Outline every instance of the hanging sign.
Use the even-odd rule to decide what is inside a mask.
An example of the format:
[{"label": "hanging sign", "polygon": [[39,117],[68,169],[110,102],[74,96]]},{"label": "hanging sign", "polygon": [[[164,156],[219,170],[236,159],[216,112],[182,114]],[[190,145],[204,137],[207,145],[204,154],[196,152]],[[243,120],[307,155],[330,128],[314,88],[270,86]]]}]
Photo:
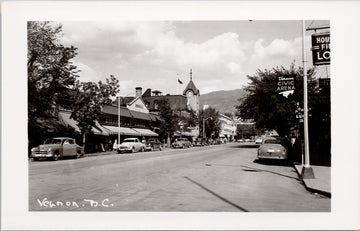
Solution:
[{"label": "hanging sign", "polygon": [[295,75],[286,75],[278,77],[278,80],[276,92],[292,91],[295,90]]},{"label": "hanging sign", "polygon": [[320,34],[313,34],[312,37],[312,49],[311,47],[313,60],[313,65],[326,65],[330,64],[330,33],[322,33]]}]

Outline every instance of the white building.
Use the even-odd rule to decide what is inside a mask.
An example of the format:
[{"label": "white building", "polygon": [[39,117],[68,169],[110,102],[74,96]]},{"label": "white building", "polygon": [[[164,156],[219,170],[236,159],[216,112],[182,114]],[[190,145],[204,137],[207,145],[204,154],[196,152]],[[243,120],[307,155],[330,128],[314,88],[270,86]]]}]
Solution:
[{"label": "white building", "polygon": [[228,142],[229,141],[233,140],[235,135],[236,135],[236,129],[237,127],[235,121],[231,118],[225,115],[221,114],[220,115],[219,119],[220,123],[220,132],[219,134],[220,138],[227,138]]}]

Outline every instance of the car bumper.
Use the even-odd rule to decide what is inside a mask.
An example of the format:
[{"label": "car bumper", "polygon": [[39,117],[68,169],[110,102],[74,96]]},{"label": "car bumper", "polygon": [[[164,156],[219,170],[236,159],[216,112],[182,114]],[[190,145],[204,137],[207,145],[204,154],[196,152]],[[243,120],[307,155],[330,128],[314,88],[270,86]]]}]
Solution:
[{"label": "car bumper", "polygon": [[270,156],[266,155],[258,155],[258,158],[261,159],[283,159],[283,160],[288,158],[285,156],[274,155]]},{"label": "car bumper", "polygon": [[119,147],[118,150],[120,152],[132,151],[132,147]]},{"label": "car bumper", "polygon": [[52,153],[34,153],[29,156],[32,158],[47,158],[52,157],[55,155]]}]

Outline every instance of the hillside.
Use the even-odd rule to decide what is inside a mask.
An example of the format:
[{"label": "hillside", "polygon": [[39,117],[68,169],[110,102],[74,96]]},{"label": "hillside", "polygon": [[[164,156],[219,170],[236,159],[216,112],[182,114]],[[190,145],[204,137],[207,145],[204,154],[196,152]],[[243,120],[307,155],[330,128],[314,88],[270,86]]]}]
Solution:
[{"label": "hillside", "polygon": [[239,104],[238,103],[238,99],[243,97],[246,93],[245,90],[241,89],[235,89],[237,90],[221,91],[212,92],[200,96],[200,109],[203,109],[203,105],[209,105],[209,106],[214,108],[220,112],[221,113],[231,112],[235,112],[236,110],[234,106]]}]

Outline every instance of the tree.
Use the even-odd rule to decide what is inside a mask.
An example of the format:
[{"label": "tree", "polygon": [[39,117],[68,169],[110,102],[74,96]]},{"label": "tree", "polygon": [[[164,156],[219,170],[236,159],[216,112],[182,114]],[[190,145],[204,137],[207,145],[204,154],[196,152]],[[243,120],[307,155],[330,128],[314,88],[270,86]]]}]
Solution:
[{"label": "tree", "polygon": [[164,99],[158,102],[159,114],[163,121],[162,122],[160,128],[160,137],[166,137],[167,139],[167,145],[169,148],[170,144],[170,138],[175,132],[176,131],[180,129],[179,124],[179,116],[172,110],[168,100]]},{"label": "tree", "polygon": [[83,137],[83,144],[85,147],[86,138],[86,134],[92,134],[92,127],[95,126],[95,122],[98,118],[101,112],[101,107],[111,103],[111,97],[115,97],[119,90],[119,81],[111,74],[110,79],[106,79],[106,83],[102,83],[102,80],[97,83],[91,82],[81,82],[77,81],[75,87],[78,93],[76,97],[73,105],[71,117],[76,121],[81,133]]},{"label": "tree", "polygon": [[48,22],[36,22],[30,21],[27,25],[28,52],[27,57],[28,85],[28,115],[29,121],[34,121],[34,119],[49,114],[49,112],[62,98],[67,98],[66,89],[74,85],[76,80],[78,77],[76,67],[70,60],[77,55],[76,48],[72,46],[68,47],[63,46],[59,41],[62,31],[62,25],[58,25]]},{"label": "tree", "polygon": [[[236,106],[237,110],[237,115],[244,119],[253,119],[256,123],[256,127],[271,130],[276,130],[281,137],[288,134],[291,124],[296,121],[295,113],[297,105],[303,105],[303,71],[302,67],[296,68],[293,62],[288,70],[283,67],[277,67],[270,70],[265,69],[264,71],[258,70],[254,76],[248,76],[250,83],[245,89],[248,93],[246,97],[239,99],[240,104]],[[295,88],[294,93],[289,95],[287,98],[281,95],[276,92],[278,79],[278,77],[285,75],[295,75]],[[314,78],[315,73],[315,69],[313,68],[307,70],[308,80],[308,87],[309,93],[316,92],[316,82]]]},{"label": "tree", "polygon": [[203,124],[205,124],[205,133],[206,137],[218,137],[220,132],[220,122],[219,117],[220,115],[218,111],[214,108],[209,107],[204,110],[201,110],[199,114],[200,134],[203,135]]},{"label": "tree", "polygon": [[255,125],[251,125],[239,124],[237,126],[236,132],[236,136],[239,138],[250,138],[251,136],[255,136],[263,133],[264,131],[257,129],[256,129]]}]

